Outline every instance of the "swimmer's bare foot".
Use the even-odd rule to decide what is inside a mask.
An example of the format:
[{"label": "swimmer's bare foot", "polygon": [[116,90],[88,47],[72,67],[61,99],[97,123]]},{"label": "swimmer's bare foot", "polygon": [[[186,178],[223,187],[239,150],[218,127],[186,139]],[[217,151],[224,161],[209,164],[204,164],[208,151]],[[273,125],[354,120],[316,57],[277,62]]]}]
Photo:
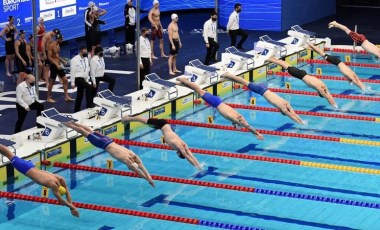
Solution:
[{"label": "swimmer's bare foot", "polygon": [[161,54],[161,57],[164,58],[168,58],[168,56],[164,54]]},{"label": "swimmer's bare foot", "polygon": [[55,99],[49,98],[48,97],[47,102],[51,103],[55,103],[57,101],[53,100]]},{"label": "swimmer's bare foot", "polygon": [[170,75],[175,75],[175,73],[173,72],[169,72]]},{"label": "swimmer's bare foot", "polygon": [[182,73],[182,71],[176,70],[174,70],[174,73]]},{"label": "swimmer's bare foot", "polygon": [[9,73],[4,74],[9,77],[13,76]]},{"label": "swimmer's bare foot", "polygon": [[157,57],[153,55],[152,58],[153,59],[159,59]]},{"label": "swimmer's bare foot", "polygon": [[329,29],[336,27],[337,23],[336,21],[333,21],[329,23],[328,26]]},{"label": "swimmer's bare foot", "polygon": [[66,97],[65,100],[66,102],[70,102],[74,101],[74,99],[70,97]]}]

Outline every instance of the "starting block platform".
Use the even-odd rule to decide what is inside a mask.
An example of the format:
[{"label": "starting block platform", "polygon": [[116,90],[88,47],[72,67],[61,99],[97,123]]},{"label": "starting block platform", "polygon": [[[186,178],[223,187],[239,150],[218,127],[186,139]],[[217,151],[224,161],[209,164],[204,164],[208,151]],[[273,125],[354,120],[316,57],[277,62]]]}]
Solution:
[{"label": "starting block platform", "polygon": [[288,51],[286,47],[287,44],[285,43],[273,40],[267,35],[264,35],[259,38],[259,41],[256,46],[264,49],[261,53],[260,55],[263,57],[266,57],[266,59],[272,56],[276,56],[278,54],[282,57],[287,55]]},{"label": "starting block platform", "polygon": [[132,112],[132,106],[131,108],[132,101],[132,97],[128,96],[122,96],[124,97],[116,96],[111,92],[111,91],[107,89],[98,93],[98,96],[94,98],[94,103],[100,106],[101,106],[101,108],[98,114],[99,119],[100,118],[104,118],[109,119],[116,118],[120,113],[120,118],[124,117],[124,113],[129,112],[129,116]]},{"label": "starting block platform", "polygon": [[185,66],[185,73],[191,76],[189,79],[191,82],[195,82],[199,85],[206,83],[208,79],[210,84],[215,83],[219,81],[219,76],[217,72],[220,69],[213,67],[204,65],[199,59],[196,59],[189,62],[189,65]]},{"label": "starting block platform", "polygon": [[234,72],[240,71],[243,70],[249,70],[254,68],[254,55],[248,54],[240,51],[233,46],[231,47],[226,48],[225,53],[222,53],[222,62],[227,64],[227,71]]},{"label": "starting block platform", "polygon": [[290,29],[287,34],[293,38],[290,44],[298,47],[303,46],[305,45],[307,41],[309,41],[314,44],[316,43],[316,33],[302,29],[299,25],[295,25],[291,27],[291,31]]},{"label": "starting block platform", "polygon": [[165,80],[161,79],[156,73],[152,73],[150,74],[145,76],[145,80],[143,81],[143,85],[144,89],[148,87],[149,91],[146,95],[146,99],[149,101],[153,102],[165,98],[165,95],[167,95],[167,99],[172,100],[178,97],[178,90],[175,83]]},{"label": "starting block platform", "polygon": [[[69,133],[70,135],[74,131],[62,124],[65,122],[73,121],[75,122],[79,120],[72,118],[72,116],[68,115],[63,115],[58,112],[55,108],[51,108],[46,110],[42,111],[42,115],[37,117],[37,123],[38,123],[44,126],[46,128],[42,131],[41,138],[43,140],[54,140],[60,138],[65,134],[66,138],[69,139]],[[75,136],[77,134],[75,131]]]}]

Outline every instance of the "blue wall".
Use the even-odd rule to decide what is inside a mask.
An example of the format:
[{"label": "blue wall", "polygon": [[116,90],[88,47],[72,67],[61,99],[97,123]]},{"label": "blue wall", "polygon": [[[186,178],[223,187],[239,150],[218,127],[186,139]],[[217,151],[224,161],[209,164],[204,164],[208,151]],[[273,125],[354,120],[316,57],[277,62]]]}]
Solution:
[{"label": "blue wall", "polygon": [[240,2],[242,5],[242,11],[240,17],[240,27],[243,29],[252,30],[281,31],[281,0],[240,0],[219,0],[219,12],[220,24],[222,27],[226,27],[230,15],[234,10],[234,4]]},{"label": "blue wall", "polygon": [[328,16],[336,13],[336,1],[332,0],[282,0],[282,21],[281,26],[282,30],[288,30],[291,26],[296,25],[300,25],[308,23]]}]

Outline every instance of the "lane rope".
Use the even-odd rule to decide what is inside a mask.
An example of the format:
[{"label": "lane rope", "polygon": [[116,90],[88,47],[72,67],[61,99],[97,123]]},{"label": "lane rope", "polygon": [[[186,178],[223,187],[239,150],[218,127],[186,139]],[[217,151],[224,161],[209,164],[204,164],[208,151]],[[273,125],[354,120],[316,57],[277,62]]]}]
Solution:
[{"label": "lane rope", "polygon": [[[164,181],[172,183],[177,183],[184,184],[207,187],[221,189],[231,190],[244,192],[253,193],[276,196],[307,200],[329,203],[331,203],[368,208],[380,209],[380,204],[376,203],[365,202],[359,201],[336,198],[299,193],[279,191],[278,190],[264,189],[250,187],[219,183],[202,181],[191,179],[176,178],[172,177],[152,175],[152,179],[160,181]],[[60,162],[54,162],[52,166],[56,167],[93,172],[116,175],[131,177],[138,177],[137,173],[110,169],[100,168],[89,166],[73,164],[64,163]],[[47,163],[46,161],[43,163]]]},{"label": "lane rope", "polygon": [[[361,67],[374,68],[380,68],[380,64],[363,63],[351,62],[344,62],[346,65],[351,66]],[[308,60],[302,59],[298,59],[299,62],[305,62],[309,64],[318,64],[325,65],[329,65],[332,64],[325,60],[313,59],[306,59]]]},{"label": "lane rope", "polygon": [[[219,222],[203,220],[192,218],[176,216],[155,213],[135,210],[105,206],[83,203],[77,202],[73,202],[73,205],[78,208],[99,211],[104,212],[115,213],[125,215],[135,216],[153,219],[166,220],[164,221],[179,222],[189,224],[211,227],[217,228],[230,229],[259,230],[259,228],[243,226],[241,225],[230,224]],[[41,203],[46,203],[55,205],[59,205],[57,199],[44,198],[40,197],[14,193],[0,191],[0,197],[11,199],[15,199],[34,202]]]},{"label": "lane rope", "polygon": [[[332,170],[352,172],[359,173],[380,175],[380,170],[376,169],[350,166],[331,164],[315,162],[303,161],[281,158],[258,156],[236,153],[211,150],[200,149],[194,148],[190,148],[191,151],[198,154],[215,156],[241,159],[258,161],[292,165],[308,167],[319,168]],[[118,144],[142,147],[153,148],[158,149],[173,150],[167,145],[151,143],[134,141],[130,140],[118,139],[114,138],[113,141]]]},{"label": "lane rope", "polygon": [[[376,141],[369,141],[365,140],[353,139],[333,137],[324,136],[308,134],[291,133],[289,132],[278,131],[264,130],[258,129],[256,130],[262,134],[277,136],[281,136],[299,138],[307,139],[318,140],[333,142],[337,142],[353,144],[373,146],[380,146],[380,142]],[[223,130],[227,130],[241,132],[251,132],[245,128],[241,128],[237,129],[232,126],[221,125],[196,122],[179,120],[174,120],[168,119],[167,122],[174,125],[180,125],[196,127],[209,128]]]}]

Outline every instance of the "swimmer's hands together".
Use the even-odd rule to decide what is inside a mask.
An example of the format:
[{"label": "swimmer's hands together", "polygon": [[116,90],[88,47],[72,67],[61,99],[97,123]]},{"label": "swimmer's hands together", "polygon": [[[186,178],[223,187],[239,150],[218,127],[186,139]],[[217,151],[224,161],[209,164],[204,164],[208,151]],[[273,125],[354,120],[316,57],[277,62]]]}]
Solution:
[{"label": "swimmer's hands together", "polygon": [[255,135],[258,140],[264,140],[265,139],[263,135],[256,131]]},{"label": "swimmer's hands together", "polygon": [[71,214],[76,217],[79,217],[79,211],[74,207],[75,208],[70,208]]}]

